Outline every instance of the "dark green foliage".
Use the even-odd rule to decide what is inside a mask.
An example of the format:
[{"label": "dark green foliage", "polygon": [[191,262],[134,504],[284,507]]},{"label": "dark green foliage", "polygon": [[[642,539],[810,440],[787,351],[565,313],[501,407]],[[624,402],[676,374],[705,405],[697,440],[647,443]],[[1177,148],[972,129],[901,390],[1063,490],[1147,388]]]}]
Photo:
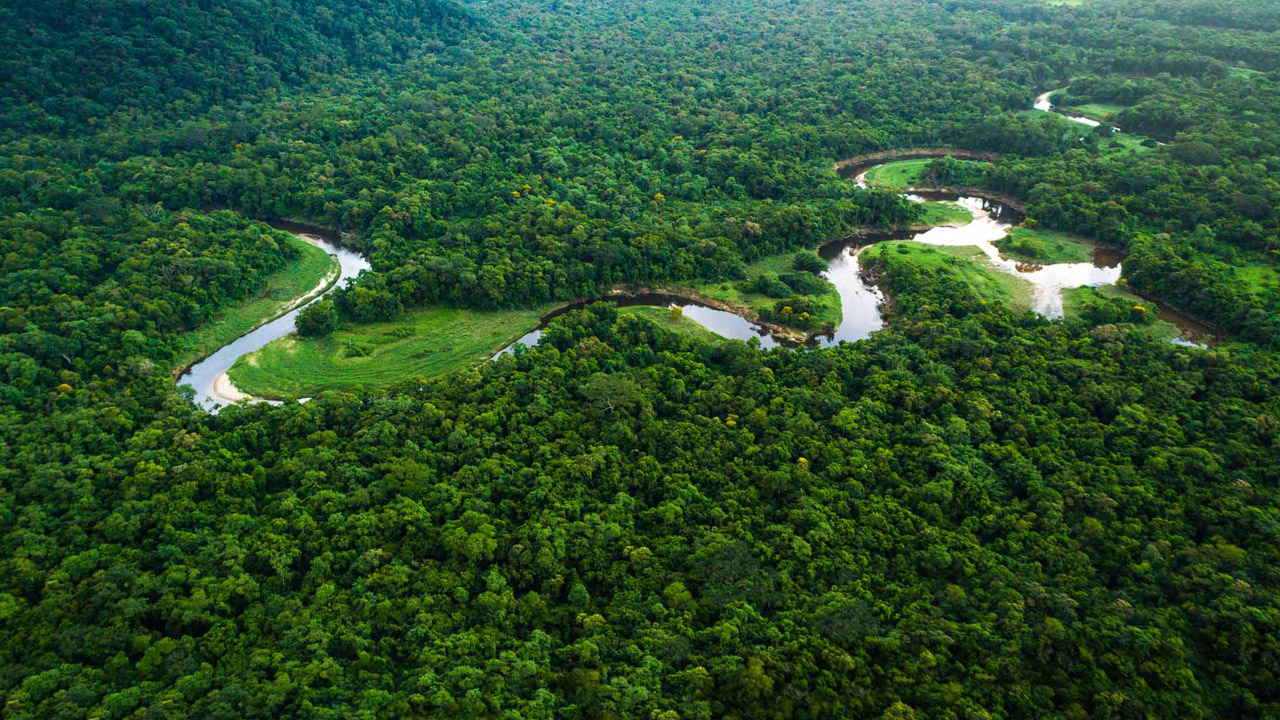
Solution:
[{"label": "dark green foliage", "polygon": [[[1280,239],[1280,19],[1272,2],[1093,1],[1074,6],[994,0],[940,3],[735,0],[714,3],[470,2],[478,24],[450,4],[413,0],[131,2],[12,2],[0,9],[0,699],[5,718],[878,718],[1257,718],[1280,716],[1280,545],[1280,364],[1280,292],[1272,281]],[[747,343],[698,343],[602,304],[564,314],[546,330],[542,346],[385,396],[327,393],[307,403],[198,412],[172,386],[179,339],[294,259],[278,234],[246,217],[299,218],[349,230],[375,270],[300,315],[300,328],[385,320],[420,305],[527,306],[664,281],[742,282],[747,262],[810,248],[856,229],[914,223],[920,209],[892,192],[861,190],[832,172],[833,160],[887,148],[948,145],[1003,153],[994,164],[934,162],[934,181],[1011,193],[1042,223],[1124,247],[1130,285],[1210,320],[1257,346],[1193,352],[1154,343],[1129,326],[1153,311],[1099,302],[1078,326],[1014,314],[973,297],[950,271],[925,271],[892,252],[873,272],[892,302],[889,328],[856,346],[763,352]],[[1124,104],[1115,124],[1168,143],[1135,152],[1028,106],[1037,91],[1067,86],[1062,101]],[[807,252],[760,288],[778,300],[768,317],[802,328],[821,265]],[[373,348],[353,341],[342,350],[355,364]]]},{"label": "dark green foliage", "polygon": [[775,298],[785,298],[791,296],[794,291],[790,285],[772,273],[762,273],[750,282],[745,284],[747,291],[766,295]]},{"label": "dark green foliage", "polygon": [[335,304],[332,300],[325,298],[303,308],[296,317],[296,326],[298,334],[304,337],[325,337],[337,329],[340,323]]},{"label": "dark green foliage", "polygon": [[[267,0],[260,2],[169,0],[162,2],[89,2],[85,0],[46,0],[16,3],[0,10],[0,70],[11,105],[3,108],[6,128],[40,132],[64,132],[82,129],[121,113],[197,107],[261,94],[312,81],[345,68],[367,71],[418,56],[430,42],[453,38],[470,23],[467,14],[449,0],[360,0],[356,4],[339,0]],[[243,120],[225,128],[230,141],[249,144],[260,137],[260,128]]]},{"label": "dark green foliage", "polygon": [[930,162],[925,173],[925,181],[927,185],[940,187],[953,186],[980,186],[985,184],[986,174],[990,168],[988,164],[969,161],[962,161],[950,156],[946,156]]},{"label": "dark green foliage", "polygon": [[1036,259],[1041,259],[1047,256],[1048,251],[1044,241],[1040,238],[1028,235],[1016,235],[1011,235],[1000,241],[1000,247],[1009,251],[1013,254],[1019,256],[1025,256]]},{"label": "dark green foliage", "polygon": [[780,283],[790,288],[794,293],[804,295],[818,295],[827,292],[828,286],[824,279],[806,272],[779,274],[778,279]]},{"label": "dark green foliage", "polygon": [[829,268],[827,262],[820,257],[817,253],[809,251],[800,251],[793,256],[792,265],[793,269],[798,271],[810,273],[816,275],[826,271]]},{"label": "dark green foliage", "polygon": [[[1280,613],[1268,525],[1275,522],[1280,368],[1117,337],[1087,336],[978,303],[945,273],[924,274],[907,266],[883,276],[899,307],[894,330],[857,349],[760,353],[738,342],[703,346],[605,308],[580,311],[558,320],[541,349],[379,400],[330,394],[303,405],[228,410],[216,417],[179,410],[124,445],[87,428],[53,433],[5,463],[7,565],[0,588],[5,613],[7,712],[14,717],[48,717],[71,702],[102,713],[166,702],[166,716],[296,717],[320,704],[345,717],[375,698],[388,715],[477,717],[493,706],[519,717],[643,717],[671,710],[683,717],[876,717],[899,704],[929,716],[949,716],[958,707],[1007,717],[1100,716],[1122,695],[1133,712],[1152,717],[1263,715],[1270,711]],[[68,443],[91,438],[96,447],[73,451],[86,476],[67,464]],[[1132,661],[1138,637],[1146,660]]]}]

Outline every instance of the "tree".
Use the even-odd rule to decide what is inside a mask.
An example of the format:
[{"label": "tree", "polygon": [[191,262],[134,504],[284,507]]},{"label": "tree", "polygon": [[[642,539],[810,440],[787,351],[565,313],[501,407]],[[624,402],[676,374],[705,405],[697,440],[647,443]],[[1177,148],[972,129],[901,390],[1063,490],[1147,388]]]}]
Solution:
[{"label": "tree", "polygon": [[296,326],[298,334],[304,337],[324,337],[329,335],[337,329],[340,322],[334,302],[326,297],[303,308],[296,317]]},{"label": "tree", "polygon": [[820,257],[816,252],[808,251],[800,251],[795,254],[792,259],[792,268],[798,271],[811,273],[816,275],[827,270],[828,266],[827,262]]}]

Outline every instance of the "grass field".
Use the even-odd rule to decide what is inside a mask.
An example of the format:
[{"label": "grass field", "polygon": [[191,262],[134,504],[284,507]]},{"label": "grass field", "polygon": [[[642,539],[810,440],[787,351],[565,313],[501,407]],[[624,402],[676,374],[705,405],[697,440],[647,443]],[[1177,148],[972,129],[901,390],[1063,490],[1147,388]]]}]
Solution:
[{"label": "grass field", "polygon": [[239,359],[228,374],[239,390],[256,396],[277,399],[308,397],[329,389],[384,389],[413,376],[433,377],[488,359],[506,345],[536,326],[549,307],[531,310],[480,311],[445,308],[415,310],[392,322],[348,325],[326,338],[301,338],[295,335],[283,337]]},{"label": "grass field", "polygon": [[1094,246],[1085,239],[1066,233],[1048,230],[1020,228],[1012,228],[1008,237],[995,242],[1003,257],[1043,264],[1088,262]]},{"label": "grass field", "polygon": [[[1280,288],[1280,273],[1275,265],[1265,264],[1252,264],[1236,267],[1234,271],[1235,275],[1247,284],[1252,293],[1272,292]],[[1259,262],[1266,262],[1259,258]]]},{"label": "grass field", "polygon": [[338,262],[323,250],[290,234],[288,240],[302,252],[302,258],[270,276],[255,297],[228,309],[204,325],[183,337],[183,349],[176,366],[183,367],[202,358],[261,324],[283,314],[294,299],[317,287],[326,276],[339,270]]},{"label": "grass field", "polygon": [[973,221],[973,214],[967,209],[955,203],[939,201],[927,201],[921,204],[924,211],[920,223],[931,226],[952,226],[957,227],[965,225]]},{"label": "grass field", "polygon": [[724,338],[692,320],[688,319],[666,307],[650,306],[631,306],[618,309],[619,315],[631,315],[646,318],[663,327],[691,337],[717,342],[724,340]]},{"label": "grass field", "polygon": [[1226,68],[1228,75],[1239,78],[1252,78],[1256,76],[1263,75],[1264,73],[1260,71],[1248,68],[1236,67],[1230,66]]},{"label": "grass field", "polygon": [[[1147,304],[1141,298],[1116,285],[1099,287],[1083,287],[1063,290],[1064,318],[1069,320],[1078,318],[1089,304],[1108,301],[1115,298],[1120,298],[1135,304]],[[1173,324],[1157,318],[1148,324],[1134,326],[1142,333],[1154,339],[1167,342],[1179,336],[1180,330]]]},{"label": "grass field", "polygon": [[1122,105],[1100,103],[1080,104],[1070,108],[1085,117],[1099,121],[1102,121],[1109,116],[1119,112],[1126,107]]},{"label": "grass field", "polygon": [[903,189],[916,186],[921,182],[928,166],[933,159],[916,159],[891,162],[874,167],[867,171],[866,178],[868,185],[878,188],[887,189]]},{"label": "grass field", "polygon": [[[778,299],[757,293],[743,292],[742,281],[719,281],[692,285],[687,288],[698,294],[758,313],[764,310],[773,308]],[[830,283],[825,283],[829,292],[819,295],[809,295],[816,307],[812,314],[818,326],[828,322],[838,326],[843,316],[839,295]],[[747,281],[752,280],[763,274],[770,273],[777,275],[792,272],[791,263],[794,252],[767,257],[746,266]]]},{"label": "grass field", "polygon": [[882,259],[887,264],[909,262],[918,266],[935,270],[946,269],[954,273],[982,299],[992,302],[1000,302],[1017,311],[1025,311],[1031,309],[1031,285],[1016,277],[996,269],[979,248],[971,246],[932,246],[910,241],[892,241],[877,244],[865,251],[868,260]]}]

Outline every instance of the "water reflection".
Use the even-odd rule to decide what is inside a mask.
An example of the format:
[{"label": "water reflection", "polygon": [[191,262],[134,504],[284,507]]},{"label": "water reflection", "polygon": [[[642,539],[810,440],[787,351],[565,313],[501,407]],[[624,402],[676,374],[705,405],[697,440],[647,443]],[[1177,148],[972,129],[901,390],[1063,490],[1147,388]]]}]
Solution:
[{"label": "water reflection", "polygon": [[[619,307],[640,306],[654,306],[680,309],[684,318],[691,320],[723,338],[747,341],[753,338],[758,340],[762,348],[773,348],[792,343],[776,338],[765,328],[733,313],[709,307],[678,296],[656,293],[649,293],[635,296],[608,300]],[[492,357],[496,359],[513,352],[516,346],[535,346],[540,342],[546,327],[554,318],[564,313],[584,307],[589,302],[579,302],[561,308],[543,318],[540,326],[519,338]]]},{"label": "water reflection", "polygon": [[884,324],[880,308],[884,300],[883,294],[875,284],[864,278],[859,266],[859,255],[868,245],[855,241],[829,244],[820,249],[820,254],[829,266],[823,276],[835,286],[840,296],[843,320],[832,334],[814,336],[814,342],[823,347],[835,345],[846,341],[851,342],[869,337],[871,333],[882,328]]},{"label": "water reflection", "polygon": [[994,242],[1006,236],[1010,228],[1022,219],[1017,212],[997,202],[981,198],[937,193],[921,193],[906,196],[916,202],[933,201],[953,202],[971,212],[972,222],[959,227],[937,227],[918,233],[887,233],[873,237],[842,240],[823,247],[819,253],[831,264],[826,276],[840,291],[844,319],[833,335],[816,337],[817,342],[824,346],[865,338],[884,325],[879,308],[884,299],[880,290],[863,275],[858,263],[859,255],[866,246],[886,240],[910,240],[936,246],[974,246],[981,250],[995,269],[1017,276],[1031,284],[1033,309],[1049,317],[1061,317],[1063,313],[1062,290],[1077,287],[1110,285],[1119,279],[1121,271],[1120,256],[1113,251],[1098,251],[1091,262],[1042,265],[1023,263],[1002,257]]}]

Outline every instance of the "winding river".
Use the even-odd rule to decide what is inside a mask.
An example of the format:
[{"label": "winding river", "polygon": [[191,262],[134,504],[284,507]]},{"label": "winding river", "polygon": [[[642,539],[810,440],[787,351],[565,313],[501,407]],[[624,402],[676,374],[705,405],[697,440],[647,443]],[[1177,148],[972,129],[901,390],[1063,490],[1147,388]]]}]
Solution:
[{"label": "winding river", "polygon": [[[979,249],[994,268],[1030,283],[1033,309],[1050,318],[1063,317],[1063,289],[1112,285],[1121,277],[1121,254],[1101,248],[1093,253],[1091,262],[1036,265],[1003,258],[995,244],[1022,218],[1018,210],[998,200],[961,194],[915,191],[906,195],[910,200],[954,202],[972,213],[972,221],[959,227],[935,227],[922,232],[888,232],[833,241],[818,249],[830,267],[823,275],[837,288],[844,318],[832,334],[812,336],[810,344],[826,347],[867,338],[885,325],[880,309],[885,299],[881,291],[859,269],[859,255],[868,245],[887,240],[908,240],[936,246],[973,246]],[[275,221],[272,226],[295,234],[335,256],[341,268],[335,281],[331,276],[293,303],[294,308],[226,345],[184,372],[177,383],[194,387],[196,404],[212,411],[241,399],[258,400],[238,391],[226,374],[238,358],[294,331],[297,312],[371,266],[365,258],[311,227]],[[649,294],[612,300],[620,305],[651,305],[681,308],[683,316],[726,338],[745,340],[756,338],[764,349],[795,344],[736,314],[673,295]],[[1175,324],[1183,333],[1174,343],[1203,347],[1200,341],[1211,336],[1206,327],[1158,302],[1159,318]],[[493,355],[493,360],[512,352],[515,347],[537,345],[547,323],[557,315],[586,303],[574,303],[543,318],[542,324]],[[865,167],[841,166],[841,174],[866,187]],[[1053,112],[1052,91],[1036,96],[1034,109]],[[1063,113],[1064,117],[1084,125],[1099,126],[1097,120]]]},{"label": "winding river", "polygon": [[[886,233],[868,238],[852,238],[831,243],[820,249],[820,253],[830,264],[826,276],[840,291],[844,320],[834,334],[814,338],[818,344],[826,346],[865,338],[884,325],[879,309],[883,297],[880,290],[863,276],[858,265],[859,254],[869,245],[887,240],[909,240],[935,246],[973,246],[981,250],[993,267],[1028,282],[1031,288],[1033,309],[1049,318],[1063,317],[1062,289],[1113,284],[1120,278],[1121,266],[1118,253],[1102,250],[1096,251],[1090,262],[1042,265],[1019,262],[1002,257],[995,243],[1008,234],[1009,229],[1021,219],[1017,211],[993,200],[947,193],[913,193],[906,196],[914,201],[936,201],[953,202],[968,210],[973,218],[970,223],[957,227],[935,227],[919,233]],[[858,182],[865,182],[865,175],[858,175]]]},{"label": "winding river", "polygon": [[352,250],[339,246],[333,238],[312,228],[285,222],[272,222],[270,226],[292,233],[327,252],[339,262],[338,278],[327,277],[315,288],[292,303],[294,307],[287,312],[243,335],[192,366],[179,377],[178,385],[189,385],[195,389],[195,402],[202,408],[213,410],[242,399],[255,399],[237,390],[227,376],[227,372],[239,357],[259,349],[276,339],[294,332],[298,312],[370,267],[366,259]]}]

